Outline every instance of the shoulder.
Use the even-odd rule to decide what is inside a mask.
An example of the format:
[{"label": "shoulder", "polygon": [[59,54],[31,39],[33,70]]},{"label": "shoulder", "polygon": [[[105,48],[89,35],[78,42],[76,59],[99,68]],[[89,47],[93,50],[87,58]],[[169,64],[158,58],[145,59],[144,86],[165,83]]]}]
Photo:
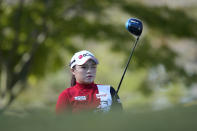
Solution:
[{"label": "shoulder", "polygon": [[63,90],[60,94],[60,96],[65,95],[67,95],[75,91],[75,87],[73,86],[74,87],[70,87]]},{"label": "shoulder", "polygon": [[64,97],[68,96],[67,95],[67,89],[65,89],[59,94],[59,98]]},{"label": "shoulder", "polygon": [[97,87],[103,89],[104,88],[108,88],[106,89],[110,90],[111,95],[112,94],[115,94],[116,92],[114,88],[110,85],[96,84]]},{"label": "shoulder", "polygon": [[116,91],[111,85],[110,89],[110,93],[113,95],[117,94],[116,93]]},{"label": "shoulder", "polygon": [[102,89],[110,89],[112,87],[109,85],[97,84],[96,83],[97,88]]}]

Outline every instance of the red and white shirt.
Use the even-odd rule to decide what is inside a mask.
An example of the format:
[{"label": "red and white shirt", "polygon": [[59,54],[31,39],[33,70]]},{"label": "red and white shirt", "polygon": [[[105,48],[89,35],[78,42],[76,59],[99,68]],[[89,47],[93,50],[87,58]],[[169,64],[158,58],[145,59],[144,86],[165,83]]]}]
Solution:
[{"label": "red and white shirt", "polygon": [[113,87],[112,87],[108,85],[100,85],[92,83],[90,84],[82,84],[76,83],[76,85],[72,87],[66,89],[62,92],[61,92],[57,101],[56,108],[56,112],[59,113],[67,111],[68,112],[90,111],[108,112],[114,108],[118,109],[122,109],[122,106],[120,100]]}]

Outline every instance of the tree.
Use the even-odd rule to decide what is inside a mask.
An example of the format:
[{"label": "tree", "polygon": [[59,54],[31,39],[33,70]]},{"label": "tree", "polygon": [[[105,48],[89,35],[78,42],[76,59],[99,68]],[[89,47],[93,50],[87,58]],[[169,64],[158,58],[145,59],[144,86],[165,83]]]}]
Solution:
[{"label": "tree", "polygon": [[[49,72],[53,72],[59,69],[64,63],[59,52],[61,51],[74,52],[78,50],[78,46],[72,42],[72,36],[79,36],[85,39],[94,39],[98,41],[108,40],[113,42],[112,50],[117,51],[128,52],[127,46],[130,36],[127,32],[121,31],[123,26],[112,22],[105,22],[103,21],[108,19],[104,11],[109,7],[115,6],[119,8],[124,12],[134,15],[143,20],[144,23],[153,30],[159,31],[164,35],[174,35],[177,37],[187,37],[197,39],[195,29],[197,25],[197,22],[193,19],[189,17],[181,10],[175,10],[164,7],[151,8],[139,3],[131,3],[124,1],[119,1],[111,0],[103,2],[104,1],[88,0],[69,0],[65,1],[59,0],[34,0],[27,2],[23,0],[9,3],[9,2],[5,0],[0,2],[0,75],[1,80],[0,87],[0,108],[3,112],[26,87],[27,81],[30,76],[42,77]],[[146,66],[150,67],[162,63],[166,67],[168,71],[172,71],[176,73],[176,76],[183,74],[187,81],[194,81],[194,75],[190,76],[181,68],[179,68],[174,64],[174,60],[176,53],[166,46],[163,46],[157,51],[153,49],[149,40],[145,38],[143,42],[147,44],[136,52],[136,59],[139,59],[138,64],[140,66]],[[93,15],[93,20],[88,19],[88,15]],[[188,25],[187,21],[191,21]],[[140,63],[143,59],[144,63]],[[146,59],[151,59],[151,61]]]}]

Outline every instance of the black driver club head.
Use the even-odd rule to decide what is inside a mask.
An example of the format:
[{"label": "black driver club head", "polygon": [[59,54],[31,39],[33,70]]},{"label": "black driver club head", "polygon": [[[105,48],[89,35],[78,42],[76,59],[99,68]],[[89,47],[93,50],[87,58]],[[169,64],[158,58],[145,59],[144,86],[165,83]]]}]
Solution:
[{"label": "black driver club head", "polygon": [[143,29],[143,25],[141,21],[135,18],[131,18],[126,22],[126,26],[125,24],[127,30],[134,35],[137,36],[134,46],[132,49],[127,63],[122,76],[117,89],[116,91],[117,95],[120,88],[121,84],[123,80],[128,67],[132,57],[135,49],[137,45],[138,41]]},{"label": "black driver club head", "polygon": [[129,18],[125,25],[127,30],[131,33],[135,35],[136,36],[140,36],[142,32],[143,28],[143,26],[142,22],[138,19],[134,18],[130,18],[130,20]]}]

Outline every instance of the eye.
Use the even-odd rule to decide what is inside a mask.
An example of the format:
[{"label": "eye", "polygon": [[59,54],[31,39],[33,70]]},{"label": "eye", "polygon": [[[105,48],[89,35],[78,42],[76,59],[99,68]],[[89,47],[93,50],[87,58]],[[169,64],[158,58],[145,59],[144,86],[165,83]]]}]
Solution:
[{"label": "eye", "polygon": [[89,67],[83,66],[80,67],[83,69],[87,69]]},{"label": "eye", "polygon": [[96,65],[92,65],[94,66],[80,66],[80,68],[85,70],[90,68],[91,69],[95,69],[96,67]]},{"label": "eye", "polygon": [[93,67],[93,69],[97,67],[95,66],[91,66],[92,69]]}]

